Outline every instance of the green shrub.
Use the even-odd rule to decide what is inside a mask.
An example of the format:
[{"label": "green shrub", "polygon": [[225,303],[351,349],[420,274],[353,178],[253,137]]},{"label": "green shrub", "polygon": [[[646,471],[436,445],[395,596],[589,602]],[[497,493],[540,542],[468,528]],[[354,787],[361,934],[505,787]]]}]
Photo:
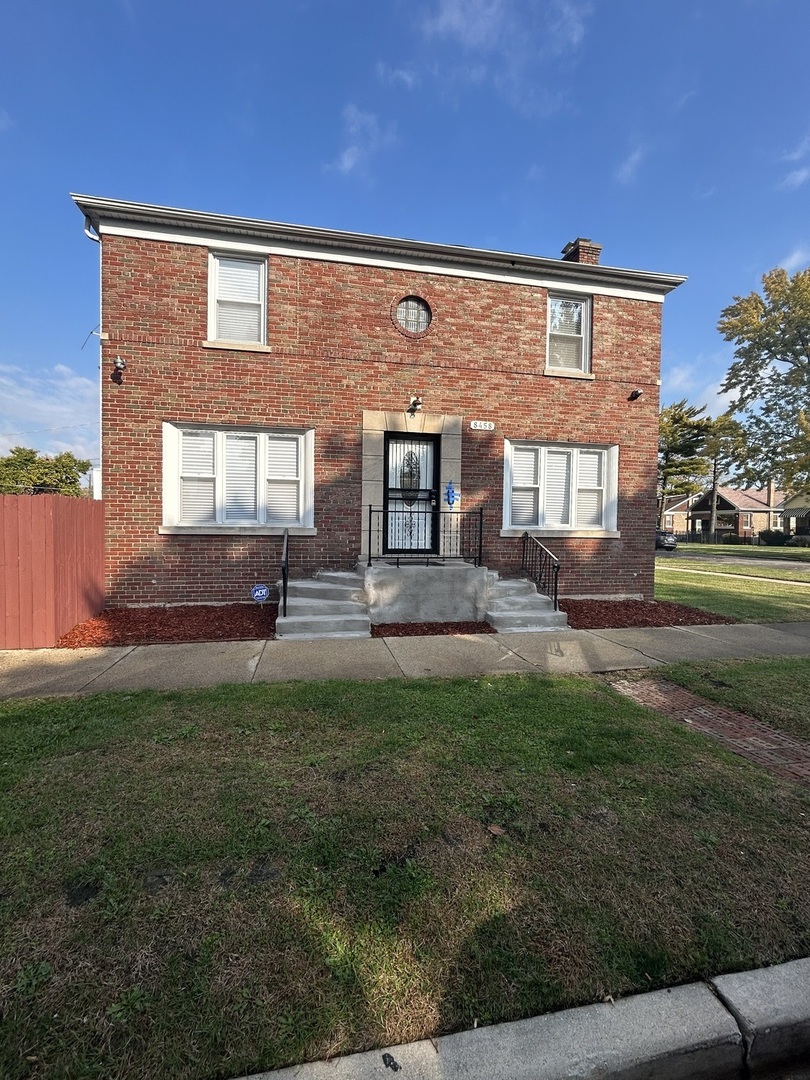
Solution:
[{"label": "green shrub", "polygon": [[810,535],[798,535],[792,537],[787,543],[791,546],[806,548],[806,547],[810,547]]},{"label": "green shrub", "polygon": [[784,546],[789,537],[784,531],[778,529],[774,530],[768,529],[760,532],[760,541],[768,546]]},{"label": "green shrub", "polygon": [[722,537],[722,543],[730,545],[741,545],[747,542],[745,538],[733,533],[730,533]]}]

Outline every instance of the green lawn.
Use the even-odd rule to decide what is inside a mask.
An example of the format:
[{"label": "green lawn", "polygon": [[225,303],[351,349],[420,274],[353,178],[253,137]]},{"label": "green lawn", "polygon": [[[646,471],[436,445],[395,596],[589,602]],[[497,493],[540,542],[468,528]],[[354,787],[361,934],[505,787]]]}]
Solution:
[{"label": "green lawn", "polygon": [[682,557],[675,556],[666,558],[666,562],[659,562],[656,566],[669,571],[678,569],[684,572],[702,572],[716,574],[733,575],[785,581],[804,582],[810,585],[810,563],[805,567],[784,566],[774,567],[761,565],[752,560],[734,559],[713,562],[701,560],[693,557]]},{"label": "green lawn", "polygon": [[0,1074],[5,1078],[173,1077],[211,1080],[505,1020],[807,955],[810,943],[810,794],[723,752],[710,740],[637,707],[597,679],[510,676],[478,680],[283,684],[1,703],[0,708],[0,866]]},{"label": "green lawn", "polygon": [[798,621],[810,620],[810,587],[796,586],[770,579],[752,580],[748,577],[735,577],[729,574],[708,575],[684,573],[669,567],[669,561],[659,560],[656,565],[655,584],[655,597],[659,600],[672,601],[749,622]]},{"label": "green lawn", "polygon": [[785,559],[810,563],[810,548],[790,547],[781,547],[720,544],[714,545],[698,543],[689,543],[680,541],[677,549],[681,554],[698,555],[718,555],[751,559]]},{"label": "green lawn", "polygon": [[666,677],[704,697],[755,717],[785,732],[810,740],[810,662],[806,659],[751,659],[678,664],[666,669]]}]

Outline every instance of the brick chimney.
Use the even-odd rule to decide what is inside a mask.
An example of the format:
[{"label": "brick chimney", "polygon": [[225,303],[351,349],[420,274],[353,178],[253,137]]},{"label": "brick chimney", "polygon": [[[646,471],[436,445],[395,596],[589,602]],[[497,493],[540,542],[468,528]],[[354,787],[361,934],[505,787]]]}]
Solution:
[{"label": "brick chimney", "polygon": [[589,239],[580,237],[566,245],[562,252],[562,258],[566,261],[591,264],[595,265],[599,263],[602,246],[594,243]]}]

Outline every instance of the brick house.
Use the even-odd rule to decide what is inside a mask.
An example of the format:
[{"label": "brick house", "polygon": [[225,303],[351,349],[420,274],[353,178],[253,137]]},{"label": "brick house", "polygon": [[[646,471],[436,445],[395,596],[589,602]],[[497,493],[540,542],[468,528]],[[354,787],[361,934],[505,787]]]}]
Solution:
[{"label": "brick house", "polygon": [[[782,511],[786,495],[771,485],[767,487],[739,489],[728,486],[717,485],[717,514],[718,532],[750,539],[765,530],[782,528]],[[709,531],[711,516],[711,489],[695,499],[688,509],[686,529],[696,533]]]},{"label": "brick house", "polygon": [[560,593],[568,596],[651,597],[653,588],[658,410],[662,302],[683,277],[599,265],[600,246],[578,238],[555,259],[320,229],[75,195],[89,237],[101,243],[102,453],[107,530],[107,598],[110,605],[249,601],[251,584],[277,580],[285,529],[289,536],[290,576],[300,578],[384,562],[444,563],[446,556],[464,556],[506,576],[520,574],[524,533],[538,538],[560,561]]}]

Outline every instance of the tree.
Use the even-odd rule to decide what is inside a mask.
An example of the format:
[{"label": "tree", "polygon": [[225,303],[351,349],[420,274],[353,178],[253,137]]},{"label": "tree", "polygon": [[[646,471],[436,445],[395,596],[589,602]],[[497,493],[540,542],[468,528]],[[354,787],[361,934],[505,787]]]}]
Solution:
[{"label": "tree", "polygon": [[28,494],[57,493],[73,496],[85,495],[79,479],[90,470],[91,461],[78,459],[70,452],[64,452],[54,457],[41,456],[37,450],[16,446],[6,456],[0,457],[0,494]]},{"label": "tree", "polygon": [[735,356],[722,386],[722,391],[736,394],[730,410],[739,414],[748,437],[749,459],[740,479],[760,484],[768,477],[787,490],[810,490],[810,439],[807,410],[810,399],[810,268],[790,276],[780,267],[763,275],[762,294],[753,292],[746,297],[735,297],[734,302],[722,311],[718,329],[725,339],[736,343]]},{"label": "tree", "polygon": [[709,469],[709,464],[702,452],[710,431],[711,420],[703,415],[706,406],[687,405],[685,398],[661,410],[659,425],[658,469],[659,477],[659,528],[663,523],[667,500],[673,496],[694,494],[701,490]]},{"label": "tree", "polygon": [[730,413],[725,413],[710,421],[702,452],[709,466],[708,471],[711,484],[709,533],[715,536],[717,529],[717,487],[730,479],[732,475],[738,473],[741,465],[747,461],[747,441],[744,428]]}]

